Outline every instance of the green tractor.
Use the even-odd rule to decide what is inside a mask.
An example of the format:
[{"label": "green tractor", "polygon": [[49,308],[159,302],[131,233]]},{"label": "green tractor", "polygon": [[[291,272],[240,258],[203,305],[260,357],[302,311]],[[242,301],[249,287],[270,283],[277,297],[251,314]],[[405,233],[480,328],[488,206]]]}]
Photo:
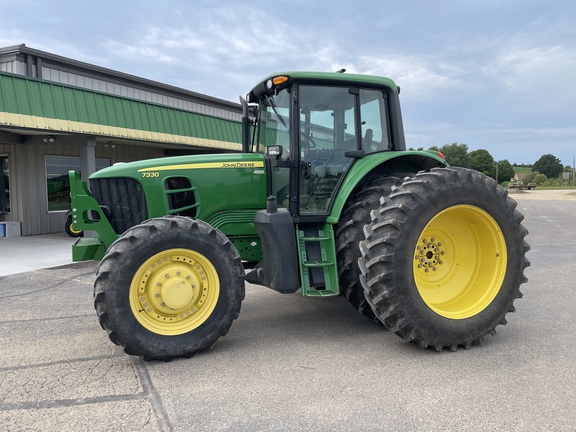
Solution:
[{"label": "green tractor", "polygon": [[515,203],[495,181],[476,171],[450,167],[438,152],[406,150],[397,86],[388,78],[350,74],[288,72],[269,76],[252,89],[243,103],[242,153],[174,157],[128,163],[101,170],[90,177],[90,191],[77,173],[70,172],[74,229],[96,231],[99,238],[79,238],[73,248],[73,260],[101,259],[95,282],[95,307],[101,324],[113,342],[132,355],[141,356],[146,360],[185,357],[209,348],[226,333],[239,314],[246,282],[262,285],[284,294],[302,290],[303,296],[344,296],[362,315],[381,321],[387,329],[423,348],[454,350],[480,343],[514,310],[513,301],[521,296],[520,285],[525,282],[527,233]]}]

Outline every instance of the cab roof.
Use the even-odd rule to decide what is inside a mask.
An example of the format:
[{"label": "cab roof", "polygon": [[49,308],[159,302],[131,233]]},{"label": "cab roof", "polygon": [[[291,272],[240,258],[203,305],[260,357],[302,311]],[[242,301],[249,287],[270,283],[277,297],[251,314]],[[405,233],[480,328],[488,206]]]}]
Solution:
[{"label": "cab roof", "polygon": [[352,85],[371,85],[388,87],[392,91],[398,91],[399,88],[392,79],[380,76],[359,74],[352,74],[336,72],[317,72],[295,71],[273,73],[265,78],[257,85],[253,88],[249,94],[258,98],[264,93],[268,91],[266,84],[270,79],[281,76],[286,76],[289,80],[281,87],[284,87],[293,81],[303,82],[326,83]]}]

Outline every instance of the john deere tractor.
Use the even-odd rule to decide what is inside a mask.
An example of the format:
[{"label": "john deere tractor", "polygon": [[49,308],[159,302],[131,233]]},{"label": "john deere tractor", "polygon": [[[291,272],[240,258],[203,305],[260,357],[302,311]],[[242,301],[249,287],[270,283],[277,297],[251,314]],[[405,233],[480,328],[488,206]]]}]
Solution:
[{"label": "john deere tractor", "polygon": [[286,72],[267,77],[241,99],[244,108],[242,153],[174,157],[129,163],[106,168],[90,176],[90,188],[72,171],[71,180],[74,229],[96,231],[99,238],[79,238],[73,250],[74,260],[101,259],[95,280],[94,301],[100,323],[114,343],[124,347],[125,352],[148,360],[187,357],[213,346],[218,338],[225,335],[239,313],[246,282],[263,285],[281,293],[301,292],[306,296],[343,296],[366,317],[381,321],[386,328],[421,347],[452,350],[478,344],[514,311],[513,301],[520,297],[529,247],[524,239],[527,233],[515,203],[495,181],[476,171],[449,167],[441,154],[427,151],[407,151],[398,96],[400,90],[391,79],[353,74]]}]

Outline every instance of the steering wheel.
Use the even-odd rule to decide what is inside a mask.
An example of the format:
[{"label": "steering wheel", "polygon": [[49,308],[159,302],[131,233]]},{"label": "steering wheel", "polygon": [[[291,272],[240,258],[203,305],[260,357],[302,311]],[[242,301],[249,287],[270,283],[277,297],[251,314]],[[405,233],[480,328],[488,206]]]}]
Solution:
[{"label": "steering wheel", "polygon": [[304,145],[310,149],[312,149],[316,148],[316,144],[313,138],[309,136],[307,136],[301,131],[300,133],[301,137],[301,141],[305,144],[307,145]]}]

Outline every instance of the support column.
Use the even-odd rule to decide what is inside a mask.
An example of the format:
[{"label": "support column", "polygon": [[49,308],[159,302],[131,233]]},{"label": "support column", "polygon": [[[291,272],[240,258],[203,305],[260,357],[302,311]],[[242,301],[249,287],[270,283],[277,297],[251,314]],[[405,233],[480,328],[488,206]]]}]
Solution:
[{"label": "support column", "polygon": [[82,180],[87,181],[89,176],[96,171],[96,160],[95,153],[96,141],[95,137],[86,137],[85,142],[81,144],[80,159],[81,176]]},{"label": "support column", "polygon": [[[95,137],[90,136],[81,144],[80,153],[80,162],[81,176],[82,180],[87,182],[90,175],[96,171],[96,160],[95,153],[96,141]],[[97,233],[93,231],[84,231],[84,237],[91,238],[97,237]]]}]

